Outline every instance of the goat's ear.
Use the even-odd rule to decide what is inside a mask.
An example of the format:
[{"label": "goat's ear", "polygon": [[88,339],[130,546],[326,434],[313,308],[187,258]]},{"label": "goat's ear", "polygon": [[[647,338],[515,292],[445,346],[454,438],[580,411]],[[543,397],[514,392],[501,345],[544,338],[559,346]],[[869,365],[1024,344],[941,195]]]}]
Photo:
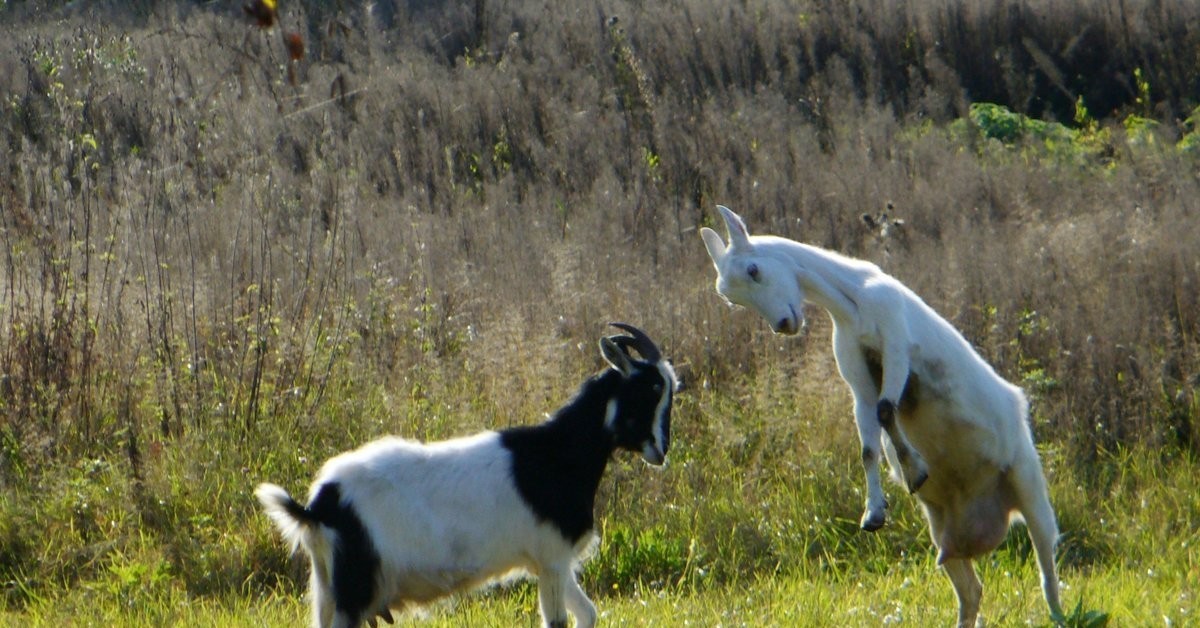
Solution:
[{"label": "goat's ear", "polygon": [[633,368],[631,363],[629,357],[621,347],[607,337],[602,337],[599,342],[601,353],[604,358],[610,365],[624,376],[627,377],[632,373]]},{"label": "goat's ear", "polygon": [[729,239],[729,246],[731,250],[748,250],[751,248],[748,231],[741,217],[728,208],[722,205],[717,206],[724,219],[727,228]]},{"label": "goat's ear", "polygon": [[725,244],[717,233],[708,227],[702,227],[700,233],[708,253],[715,266],[719,266],[720,262],[726,254]]}]

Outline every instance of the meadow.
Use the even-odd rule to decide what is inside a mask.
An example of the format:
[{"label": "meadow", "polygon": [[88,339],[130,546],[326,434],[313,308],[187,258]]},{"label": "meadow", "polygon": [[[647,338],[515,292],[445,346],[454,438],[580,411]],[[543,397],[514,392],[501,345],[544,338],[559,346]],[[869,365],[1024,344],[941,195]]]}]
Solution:
[{"label": "meadow", "polygon": [[[299,625],[307,566],[289,556],[250,494],[265,479],[302,493],[325,458],[386,433],[429,440],[541,420],[602,365],[595,343],[611,319],[646,328],[673,360],[687,387],[677,396],[669,463],[660,470],[618,455],[601,486],[597,510],[601,542],[580,578],[608,625],[950,625],[956,605],[913,499],[889,484],[890,523],[874,535],[858,531],[862,474],[848,391],[835,373],[826,316],[814,309],[799,337],[776,337],[762,320],[721,300],[697,229],[719,225],[718,202],[744,215],[754,232],[779,234],[871,260],[913,288],[1032,399],[1032,421],[1063,535],[1058,559],[1073,625],[1178,626],[1196,623],[1200,564],[1200,398],[1200,220],[1200,31],[1200,7],[1154,0],[965,0],[781,0],[566,3],[531,0],[328,2],[281,0],[275,25],[260,29],[237,2],[0,1],[0,445],[0,625]],[[1029,542],[1021,526],[980,567],[988,625],[1048,625]],[[432,607],[411,626],[538,625],[534,588],[517,582]]]}]

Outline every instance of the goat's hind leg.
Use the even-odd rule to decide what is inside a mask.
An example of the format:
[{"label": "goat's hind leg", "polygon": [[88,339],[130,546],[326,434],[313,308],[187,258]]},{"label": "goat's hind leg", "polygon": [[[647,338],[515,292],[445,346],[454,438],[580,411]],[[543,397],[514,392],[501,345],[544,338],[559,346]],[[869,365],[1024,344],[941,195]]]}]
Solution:
[{"label": "goat's hind leg", "polygon": [[983,588],[978,576],[970,559],[946,559],[942,565],[954,588],[959,604],[957,628],[973,628],[978,620]]},{"label": "goat's hind leg", "polygon": [[1048,489],[1036,452],[1022,459],[1010,472],[1010,480],[1018,501],[1018,507],[1025,521],[1039,565],[1042,589],[1053,620],[1060,621],[1063,617],[1060,600],[1059,582],[1056,571],[1055,552],[1059,533],[1053,508],[1049,500]]},{"label": "goat's hind leg", "polygon": [[311,607],[311,624],[318,628],[331,628],[335,625],[336,611],[336,606],[333,592],[329,567],[325,562],[310,558],[310,572],[308,596]]},{"label": "goat's hind leg", "polygon": [[982,584],[969,558],[943,558],[947,552],[946,537],[947,516],[942,508],[921,500],[929,527],[929,531],[934,545],[938,550],[938,562],[950,580],[959,603],[957,628],[971,628],[977,621],[982,595]]},{"label": "goat's hind leg", "polygon": [[348,613],[339,610],[334,617],[333,628],[358,628],[367,622],[359,614],[353,613]]},{"label": "goat's hind leg", "polygon": [[588,598],[572,574],[565,584],[567,609],[575,616],[576,628],[593,628],[597,619],[597,612],[595,606]]}]

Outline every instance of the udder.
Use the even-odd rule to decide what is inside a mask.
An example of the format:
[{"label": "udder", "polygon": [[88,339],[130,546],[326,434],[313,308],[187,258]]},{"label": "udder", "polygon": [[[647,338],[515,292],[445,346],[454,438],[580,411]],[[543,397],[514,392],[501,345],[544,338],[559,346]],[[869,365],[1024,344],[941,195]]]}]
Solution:
[{"label": "udder", "polygon": [[948,559],[974,558],[992,551],[1002,543],[1007,534],[1016,506],[1016,501],[1008,484],[1006,474],[1002,474],[994,488],[969,497],[964,496],[961,502],[943,508],[928,506],[927,511],[930,515],[931,532],[935,543],[939,547],[938,564]]}]

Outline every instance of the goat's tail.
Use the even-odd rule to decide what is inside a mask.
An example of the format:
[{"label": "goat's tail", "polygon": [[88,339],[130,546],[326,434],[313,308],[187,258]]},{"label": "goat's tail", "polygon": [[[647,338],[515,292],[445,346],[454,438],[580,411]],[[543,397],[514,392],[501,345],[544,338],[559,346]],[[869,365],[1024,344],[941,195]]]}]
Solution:
[{"label": "goat's tail", "polygon": [[300,544],[309,538],[320,522],[313,512],[298,502],[282,487],[268,483],[262,483],[256,489],[254,494],[284,539],[294,553]]},{"label": "goat's tail", "polygon": [[333,626],[335,610],[332,577],[332,548],[329,537],[321,531],[322,521],[317,512],[299,503],[282,487],[264,482],[256,488],[254,494],[293,552],[303,546],[310,560],[312,570],[310,576],[310,594],[312,598],[313,625],[323,627]]}]

